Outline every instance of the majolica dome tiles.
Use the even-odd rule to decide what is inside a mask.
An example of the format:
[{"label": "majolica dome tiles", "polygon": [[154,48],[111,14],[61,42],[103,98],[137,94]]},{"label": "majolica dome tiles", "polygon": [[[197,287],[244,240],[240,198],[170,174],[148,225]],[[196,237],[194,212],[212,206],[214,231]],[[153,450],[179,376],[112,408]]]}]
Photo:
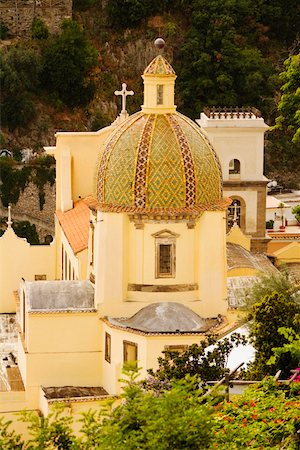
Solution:
[{"label": "majolica dome tiles", "polygon": [[144,75],[172,75],[176,76],[174,70],[170,64],[165,58],[160,55],[159,55],[155,58],[154,58],[146,68],[144,72]]},{"label": "majolica dome tiles", "polygon": [[97,199],[103,211],[120,211],[135,213],[165,213],[169,214],[192,213],[223,208],[225,204],[222,198],[222,184],[220,163],[216,154],[198,127],[189,119],[177,113],[171,114],[146,114],[139,112],[130,117],[127,121],[122,123],[111,135],[104,146],[98,169],[97,182]]}]

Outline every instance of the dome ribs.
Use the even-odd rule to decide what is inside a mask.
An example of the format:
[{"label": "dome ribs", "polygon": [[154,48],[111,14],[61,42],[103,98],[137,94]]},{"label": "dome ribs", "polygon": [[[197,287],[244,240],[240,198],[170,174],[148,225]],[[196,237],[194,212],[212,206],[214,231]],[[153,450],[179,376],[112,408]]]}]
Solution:
[{"label": "dome ribs", "polygon": [[111,152],[122,135],[126,129],[130,127],[134,122],[140,118],[141,114],[140,111],[132,116],[127,120],[120,125],[112,135],[106,146],[100,162],[98,170],[97,185],[97,198],[100,203],[103,203],[105,200],[104,190],[105,178],[105,173],[110,155]]},{"label": "dome ribs", "polygon": [[186,206],[194,206],[196,202],[196,182],[194,168],[194,164],[190,148],[187,140],[180,126],[175,118],[175,115],[168,115],[168,119],[173,129],[178,141],[181,151],[184,168],[185,178],[186,196],[186,200],[185,202]]},{"label": "dome ribs", "polygon": [[141,138],[139,145],[136,167],[135,179],[134,190],[134,202],[135,206],[140,207],[146,207],[146,200],[147,178],[147,166],[148,158],[152,135],[155,119],[155,115],[150,115],[145,125]]}]

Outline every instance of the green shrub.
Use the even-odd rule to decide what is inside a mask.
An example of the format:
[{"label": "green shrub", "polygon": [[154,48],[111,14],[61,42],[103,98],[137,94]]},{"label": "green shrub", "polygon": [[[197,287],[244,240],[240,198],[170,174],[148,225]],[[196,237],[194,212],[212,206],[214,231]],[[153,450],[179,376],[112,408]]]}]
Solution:
[{"label": "green shrub", "polygon": [[92,99],[95,91],[95,87],[89,76],[90,71],[97,65],[97,51],[88,41],[81,27],[75,22],[71,20],[64,20],[61,26],[61,33],[49,39],[43,49],[43,71],[41,77],[43,84],[49,91],[52,96],[56,96],[68,106],[84,105]]},{"label": "green shrub", "polygon": [[34,18],[32,25],[32,30],[31,35],[33,39],[42,40],[47,39],[49,35],[49,31],[47,27],[44,22],[40,19],[36,18]]},{"label": "green shrub", "polygon": [[13,228],[18,237],[24,238],[32,245],[36,245],[40,244],[38,234],[36,228],[36,226],[27,221],[15,221],[17,222],[13,222]]},{"label": "green shrub", "polygon": [[292,208],[292,212],[294,215],[297,221],[300,223],[300,205],[298,205]]},{"label": "green shrub", "polygon": [[7,26],[1,21],[0,22],[0,40],[4,40],[8,38],[8,34],[9,30]]}]

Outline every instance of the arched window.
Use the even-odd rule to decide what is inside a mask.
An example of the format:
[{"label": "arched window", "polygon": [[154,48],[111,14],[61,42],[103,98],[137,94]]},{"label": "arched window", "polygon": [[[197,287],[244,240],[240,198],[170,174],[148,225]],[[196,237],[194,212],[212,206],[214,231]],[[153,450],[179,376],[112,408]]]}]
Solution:
[{"label": "arched window", "polygon": [[229,179],[239,179],[240,177],[240,161],[237,159],[232,159],[229,163]]},{"label": "arched window", "polygon": [[241,203],[239,200],[235,199],[234,199],[232,203],[228,208],[228,227],[231,228],[235,222],[239,227],[241,225],[240,221],[241,217]]},{"label": "arched window", "polygon": [[233,225],[235,223],[240,227],[243,232],[245,232],[246,222],[246,204],[243,198],[232,197],[232,202],[227,211],[227,230],[229,230]]}]

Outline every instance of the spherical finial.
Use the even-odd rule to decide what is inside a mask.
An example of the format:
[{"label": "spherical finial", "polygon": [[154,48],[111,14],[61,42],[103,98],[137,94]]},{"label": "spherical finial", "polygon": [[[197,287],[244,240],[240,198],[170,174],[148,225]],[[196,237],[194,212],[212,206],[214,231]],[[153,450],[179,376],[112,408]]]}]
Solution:
[{"label": "spherical finial", "polygon": [[154,44],[159,50],[163,49],[165,45],[165,41],[161,38],[157,38],[154,43]]}]

